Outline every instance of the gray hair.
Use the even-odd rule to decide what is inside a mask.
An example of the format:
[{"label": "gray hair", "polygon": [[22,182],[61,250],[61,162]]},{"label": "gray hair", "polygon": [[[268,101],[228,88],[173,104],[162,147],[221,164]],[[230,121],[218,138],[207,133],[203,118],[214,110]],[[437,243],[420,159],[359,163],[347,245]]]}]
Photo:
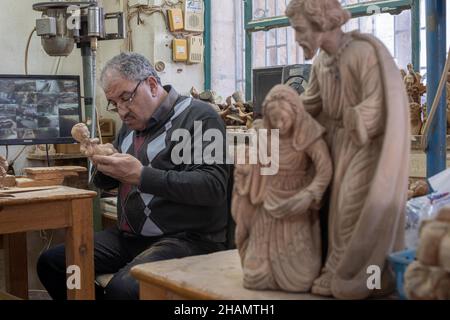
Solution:
[{"label": "gray hair", "polygon": [[155,78],[161,86],[161,81],[159,77],[151,63],[142,55],[137,53],[129,52],[124,52],[117,55],[107,62],[103,69],[101,73],[100,81],[103,88],[107,85],[108,77],[110,72],[113,71],[117,72],[119,75],[128,80],[136,81],[140,81],[145,79],[151,76]]}]

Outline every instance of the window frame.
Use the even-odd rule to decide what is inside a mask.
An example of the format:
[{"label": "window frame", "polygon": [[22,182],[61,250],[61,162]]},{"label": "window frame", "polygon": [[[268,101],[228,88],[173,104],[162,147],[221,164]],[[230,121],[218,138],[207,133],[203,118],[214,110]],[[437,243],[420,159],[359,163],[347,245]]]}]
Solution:
[{"label": "window frame", "polygon": [[[343,7],[351,12],[353,18],[357,18],[372,15],[368,12],[369,6],[377,5],[382,8],[382,14],[389,13],[393,15],[397,15],[406,10],[411,10],[411,20],[412,28],[411,32],[412,42],[412,60],[415,70],[420,69],[420,0],[381,0],[362,3],[358,3],[350,5],[344,5]],[[252,36],[253,32],[266,31],[276,28],[280,28],[289,26],[289,19],[285,16],[278,16],[267,18],[257,19],[253,19],[253,0],[243,0],[244,4],[244,18],[245,40],[245,59],[244,63],[245,75],[245,92],[246,100],[252,100],[252,68],[253,64],[252,49]]]}]

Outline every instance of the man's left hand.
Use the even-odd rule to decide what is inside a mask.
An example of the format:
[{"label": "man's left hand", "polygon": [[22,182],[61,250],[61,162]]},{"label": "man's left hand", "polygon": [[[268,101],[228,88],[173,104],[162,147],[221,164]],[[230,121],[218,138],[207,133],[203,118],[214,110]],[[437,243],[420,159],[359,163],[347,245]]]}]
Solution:
[{"label": "man's left hand", "polygon": [[123,183],[128,184],[139,186],[140,182],[141,174],[143,166],[139,160],[132,156],[127,154],[116,153],[110,156],[103,156],[95,155],[92,157],[92,161],[99,171]]}]

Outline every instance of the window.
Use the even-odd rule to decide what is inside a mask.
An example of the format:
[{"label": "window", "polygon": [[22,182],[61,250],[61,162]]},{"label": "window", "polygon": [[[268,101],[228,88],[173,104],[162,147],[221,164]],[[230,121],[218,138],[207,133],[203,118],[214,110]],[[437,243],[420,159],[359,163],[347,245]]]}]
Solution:
[{"label": "window", "polygon": [[[252,6],[251,20],[259,22],[264,21],[266,27],[273,21],[275,28],[265,31],[255,31],[251,33],[252,39],[251,43],[252,47],[251,54],[252,68],[304,63],[303,50],[296,44],[294,32],[288,25],[287,19],[282,21],[280,16],[284,16],[285,9],[290,0],[252,0]],[[411,27],[411,10],[406,10],[405,4],[402,4],[402,11],[399,15],[379,14],[352,19],[343,27],[344,31],[359,30],[364,33],[370,33],[380,38],[390,51],[400,68],[406,68],[407,64],[412,62]],[[236,33],[236,47],[238,56],[236,70],[236,89],[246,93],[246,97],[250,98],[249,88],[249,84],[245,78],[246,71],[245,60],[245,43],[246,31]],[[236,8],[236,25],[238,30],[245,29],[246,22],[244,18],[245,14],[244,0]],[[344,6],[368,3],[371,1],[353,0],[339,0]],[[360,11],[369,9],[367,4],[366,7],[353,7],[354,12],[358,12],[359,16],[364,15],[366,11]],[[398,4],[389,4],[393,1],[386,0],[390,8],[394,8]],[[251,74],[247,69],[247,75]]]}]

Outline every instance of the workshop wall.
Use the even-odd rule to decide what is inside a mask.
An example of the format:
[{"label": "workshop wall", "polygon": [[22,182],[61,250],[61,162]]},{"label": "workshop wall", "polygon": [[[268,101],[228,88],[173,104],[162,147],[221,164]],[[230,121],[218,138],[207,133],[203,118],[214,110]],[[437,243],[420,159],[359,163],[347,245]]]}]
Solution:
[{"label": "workshop wall", "polygon": [[236,30],[236,21],[240,18],[236,15],[243,11],[236,7],[241,5],[240,1],[211,0],[211,19],[212,23],[211,30],[211,64],[212,80],[211,85],[212,89],[225,99],[233,93],[236,89],[236,69],[237,65],[236,60],[237,56],[236,45],[240,38],[236,37],[236,32],[243,32],[243,30]]}]

